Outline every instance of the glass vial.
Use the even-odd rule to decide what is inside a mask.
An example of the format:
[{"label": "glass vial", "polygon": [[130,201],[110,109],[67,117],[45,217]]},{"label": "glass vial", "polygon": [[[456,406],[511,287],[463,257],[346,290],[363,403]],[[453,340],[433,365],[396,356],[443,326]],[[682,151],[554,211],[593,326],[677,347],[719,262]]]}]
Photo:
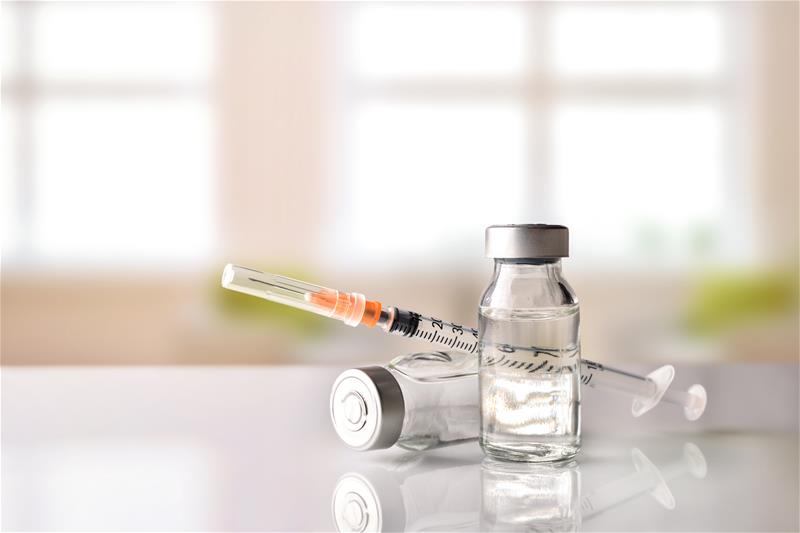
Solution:
[{"label": "glass vial", "polygon": [[552,464],[513,463],[486,458],[481,465],[481,484],[482,494],[480,531],[569,532],[581,530],[581,472],[576,460]]},{"label": "glass vial", "polygon": [[362,465],[356,470],[345,473],[339,478],[332,496],[333,522],[340,533],[415,531],[478,531],[480,502],[480,464],[472,452],[467,455],[454,453],[445,456],[429,454],[404,454],[377,464]]},{"label": "glass vial", "polygon": [[535,225],[489,226],[486,231],[486,255],[495,260],[493,279],[482,297],[479,314],[480,356],[481,446],[486,454],[497,459],[532,462],[565,460],[574,456],[580,447],[580,375],[579,310],[577,298],[561,272],[561,257],[568,257],[568,230],[565,226]]},{"label": "glass vial", "polygon": [[359,450],[381,449],[397,445],[406,449],[419,451],[462,442],[476,438],[479,431],[479,413],[476,370],[477,362],[474,355],[456,352],[425,352],[398,357],[385,366],[373,366],[346,370],[335,380],[330,397],[330,410],[334,428],[341,439],[352,448]]}]

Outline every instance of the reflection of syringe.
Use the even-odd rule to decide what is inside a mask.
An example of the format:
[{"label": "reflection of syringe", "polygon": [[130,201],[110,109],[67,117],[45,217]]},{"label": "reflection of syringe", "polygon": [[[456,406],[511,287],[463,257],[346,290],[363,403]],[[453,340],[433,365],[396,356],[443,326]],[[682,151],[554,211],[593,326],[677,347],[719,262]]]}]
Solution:
[{"label": "reflection of syringe", "polygon": [[575,462],[564,464],[538,464],[507,462],[486,458],[482,464],[482,531],[581,531],[580,525],[600,514],[648,493],[665,509],[672,510],[676,507],[676,501],[666,482],[689,473],[697,479],[704,479],[707,470],[705,458],[699,447],[691,443],[684,443],[682,458],[658,468],[637,447],[630,450],[636,472],[609,482],[589,493],[585,493],[586,467],[591,465],[580,465]]},{"label": "reflection of syringe", "polygon": [[584,520],[631,499],[645,492],[649,492],[665,509],[671,510],[675,508],[675,499],[666,482],[688,472],[697,479],[703,479],[706,475],[707,467],[704,455],[694,443],[684,443],[682,458],[658,469],[638,448],[631,449],[631,456],[637,472],[629,476],[609,483],[582,498],[581,505]]},{"label": "reflection of syringe", "polygon": [[[362,293],[348,293],[281,276],[229,264],[223,270],[222,287],[340,320],[351,326],[364,325],[368,327],[378,327],[387,333],[424,340],[454,350],[477,354],[480,347],[477,330],[393,307],[384,307],[380,302],[366,299]],[[662,400],[681,406],[687,419],[695,420],[701,416],[706,406],[706,391],[699,383],[684,391],[667,390],[674,377],[674,368],[670,365],[664,366],[645,376],[640,376],[581,359],[581,381],[586,386],[626,393],[634,397],[632,412],[637,417],[650,410]],[[562,365],[555,365],[553,359],[559,357],[557,353],[534,347],[503,345],[498,348],[504,354],[492,364],[517,369],[522,372],[547,372]]]},{"label": "reflection of syringe", "polygon": [[676,509],[676,500],[666,482],[689,474],[697,479],[703,479],[707,471],[705,457],[698,446],[685,442],[682,457],[665,465],[654,464],[640,449],[632,448],[631,455],[636,472],[609,482],[588,493],[585,488],[601,472],[614,471],[602,461],[592,464],[599,469],[577,463],[541,464],[502,462],[487,458],[480,462],[471,455],[449,456],[418,454],[393,458],[343,474],[336,483],[331,500],[332,521],[339,532],[414,531],[575,531],[600,514],[622,506],[648,493],[666,510]]}]

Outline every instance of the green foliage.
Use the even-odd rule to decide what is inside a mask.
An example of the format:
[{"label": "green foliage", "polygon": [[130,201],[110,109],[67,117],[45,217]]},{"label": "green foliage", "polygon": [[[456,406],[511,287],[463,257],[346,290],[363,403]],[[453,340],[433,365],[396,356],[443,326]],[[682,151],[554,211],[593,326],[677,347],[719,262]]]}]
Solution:
[{"label": "green foliage", "polygon": [[711,334],[720,333],[749,323],[789,316],[798,310],[798,278],[796,269],[792,272],[719,273],[707,276],[699,284],[689,306],[686,318],[686,325],[689,331],[698,334]]}]

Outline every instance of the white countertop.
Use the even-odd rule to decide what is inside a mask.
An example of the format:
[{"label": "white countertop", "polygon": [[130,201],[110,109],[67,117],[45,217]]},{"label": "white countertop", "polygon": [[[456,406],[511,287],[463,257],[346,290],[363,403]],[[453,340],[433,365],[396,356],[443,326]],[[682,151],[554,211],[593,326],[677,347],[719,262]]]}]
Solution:
[{"label": "white countertop", "polygon": [[338,487],[345,511],[339,523],[372,530],[544,530],[580,529],[586,531],[798,531],[798,367],[794,365],[734,365],[679,368],[676,386],[701,381],[709,391],[709,408],[699,423],[684,422],[679,412],[665,405],[635,421],[629,414],[628,399],[588,389],[583,398],[584,447],[575,466],[509,470],[483,461],[476,442],[416,455],[399,449],[362,453],[347,450],[334,435],[328,416],[328,388],[342,367],[200,367],[2,368],[2,530],[226,530],[335,531],[331,502]]}]

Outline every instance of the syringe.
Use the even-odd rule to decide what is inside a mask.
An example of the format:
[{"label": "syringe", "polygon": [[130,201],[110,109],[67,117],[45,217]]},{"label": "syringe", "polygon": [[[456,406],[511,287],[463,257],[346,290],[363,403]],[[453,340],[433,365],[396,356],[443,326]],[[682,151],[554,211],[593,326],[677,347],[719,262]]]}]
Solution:
[{"label": "syringe", "polygon": [[[453,350],[477,354],[480,348],[478,330],[394,307],[384,307],[379,301],[367,300],[363,293],[345,292],[228,263],[222,274],[222,287],[339,320],[350,326],[364,325],[371,328],[376,326],[390,334],[421,339]],[[688,421],[698,419],[704,411],[707,401],[706,390],[699,384],[692,385],[687,391],[668,390],[676,372],[671,365],[666,365],[645,376],[640,376],[581,358],[581,382],[586,386],[633,395],[632,414],[637,418],[663,401],[681,406]],[[553,360],[560,354],[535,347],[501,345],[498,349],[503,355],[492,363],[530,373],[551,371],[556,366]],[[515,354],[524,355],[523,359]]]}]

